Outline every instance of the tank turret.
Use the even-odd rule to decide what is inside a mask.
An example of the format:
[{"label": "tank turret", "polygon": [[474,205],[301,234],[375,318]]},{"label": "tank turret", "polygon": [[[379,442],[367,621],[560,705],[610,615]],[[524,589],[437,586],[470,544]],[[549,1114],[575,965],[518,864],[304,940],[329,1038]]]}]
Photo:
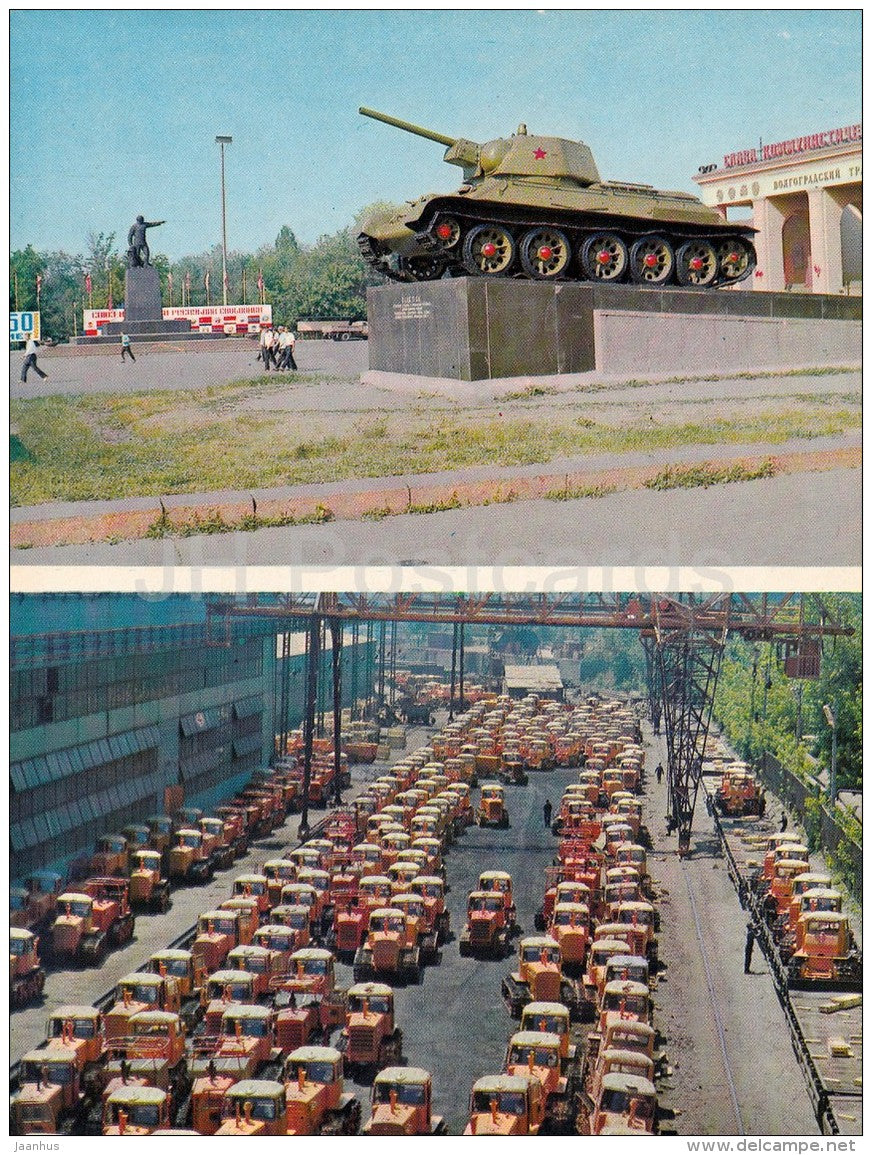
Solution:
[{"label": "tank turret", "polygon": [[361,106],[359,113],[445,146],[444,161],[462,167],[465,181],[454,194],[428,194],[392,212],[378,214],[366,221],[358,240],[363,256],[379,271],[394,280],[409,282],[450,275],[515,276],[547,280],[631,281],[657,288],[673,283],[704,288],[738,283],[751,274],[756,264],[751,227],[733,224],[689,193],[660,191],[649,185],[602,180],[589,146],[583,142],[530,134],[523,123],[512,136],[480,143],[448,136]]}]

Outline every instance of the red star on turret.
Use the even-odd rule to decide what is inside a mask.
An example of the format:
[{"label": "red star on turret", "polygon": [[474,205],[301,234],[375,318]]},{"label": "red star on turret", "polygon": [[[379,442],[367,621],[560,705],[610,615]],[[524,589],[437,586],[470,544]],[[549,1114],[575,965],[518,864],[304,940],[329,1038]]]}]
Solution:
[{"label": "red star on turret", "polygon": [[543,159],[547,154],[546,150],[544,150],[540,147],[534,151],[534,157],[537,159]]}]

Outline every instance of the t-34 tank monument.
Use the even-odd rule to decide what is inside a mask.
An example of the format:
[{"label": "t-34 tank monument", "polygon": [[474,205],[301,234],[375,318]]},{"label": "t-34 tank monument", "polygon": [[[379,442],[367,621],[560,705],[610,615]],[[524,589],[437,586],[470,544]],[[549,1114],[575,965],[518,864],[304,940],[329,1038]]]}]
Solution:
[{"label": "t-34 tank monument", "polygon": [[753,229],[729,223],[690,193],[658,191],[650,185],[602,181],[589,146],[583,142],[529,134],[523,124],[513,136],[482,143],[452,138],[363,107],[360,113],[446,146],[444,161],[462,167],[465,181],[453,195],[425,195],[397,212],[369,219],[358,239],[365,258],[388,277],[405,282],[435,279],[443,275],[521,276],[541,280],[591,280],[616,283],[627,278],[642,285],[664,286],[669,283],[707,287],[739,283],[754,271]]},{"label": "t-34 tank monument", "polygon": [[752,225],[729,222],[690,193],[660,191],[649,185],[602,180],[590,149],[584,142],[530,134],[522,124],[514,135],[481,143],[450,137],[362,107],[361,114],[446,146],[444,161],[461,166],[465,182],[453,193],[428,195],[365,221],[357,241],[367,262],[396,284],[368,290],[370,371],[471,380],[598,371],[608,374],[724,373],[860,362],[859,302],[844,297],[743,291],[756,267]]}]

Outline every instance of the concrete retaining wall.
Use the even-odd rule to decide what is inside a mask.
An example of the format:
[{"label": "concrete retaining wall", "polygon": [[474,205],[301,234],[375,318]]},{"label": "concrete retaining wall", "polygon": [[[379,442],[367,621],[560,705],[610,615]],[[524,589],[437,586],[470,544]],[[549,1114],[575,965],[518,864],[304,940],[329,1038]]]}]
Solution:
[{"label": "concrete retaining wall", "polygon": [[861,327],[859,321],[760,317],[710,316],[614,310],[595,310],[593,314],[596,368],[609,374],[689,372],[729,373],[751,370],[797,368],[861,363]]}]

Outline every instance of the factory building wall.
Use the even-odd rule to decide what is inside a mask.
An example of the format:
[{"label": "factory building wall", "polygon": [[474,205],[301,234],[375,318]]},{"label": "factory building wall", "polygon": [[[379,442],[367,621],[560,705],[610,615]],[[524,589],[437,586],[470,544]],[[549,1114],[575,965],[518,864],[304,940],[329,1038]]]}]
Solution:
[{"label": "factory building wall", "polygon": [[[11,879],[22,879],[32,870],[46,866],[63,872],[93,851],[97,837],[165,810],[165,790],[182,787],[186,804],[206,810],[238,791],[258,768],[270,765],[277,726],[278,663],[274,628],[262,620],[235,630],[226,645],[207,637],[203,607],[190,598],[187,605],[141,607],[142,600],[63,597],[15,599],[12,611],[13,657],[10,688],[10,803]],[[302,720],[304,656],[293,656],[288,712],[293,726]],[[325,709],[333,706],[329,655],[324,655],[321,680]],[[351,701],[347,676],[343,685],[345,705]],[[60,631],[64,621],[76,627]]]}]

